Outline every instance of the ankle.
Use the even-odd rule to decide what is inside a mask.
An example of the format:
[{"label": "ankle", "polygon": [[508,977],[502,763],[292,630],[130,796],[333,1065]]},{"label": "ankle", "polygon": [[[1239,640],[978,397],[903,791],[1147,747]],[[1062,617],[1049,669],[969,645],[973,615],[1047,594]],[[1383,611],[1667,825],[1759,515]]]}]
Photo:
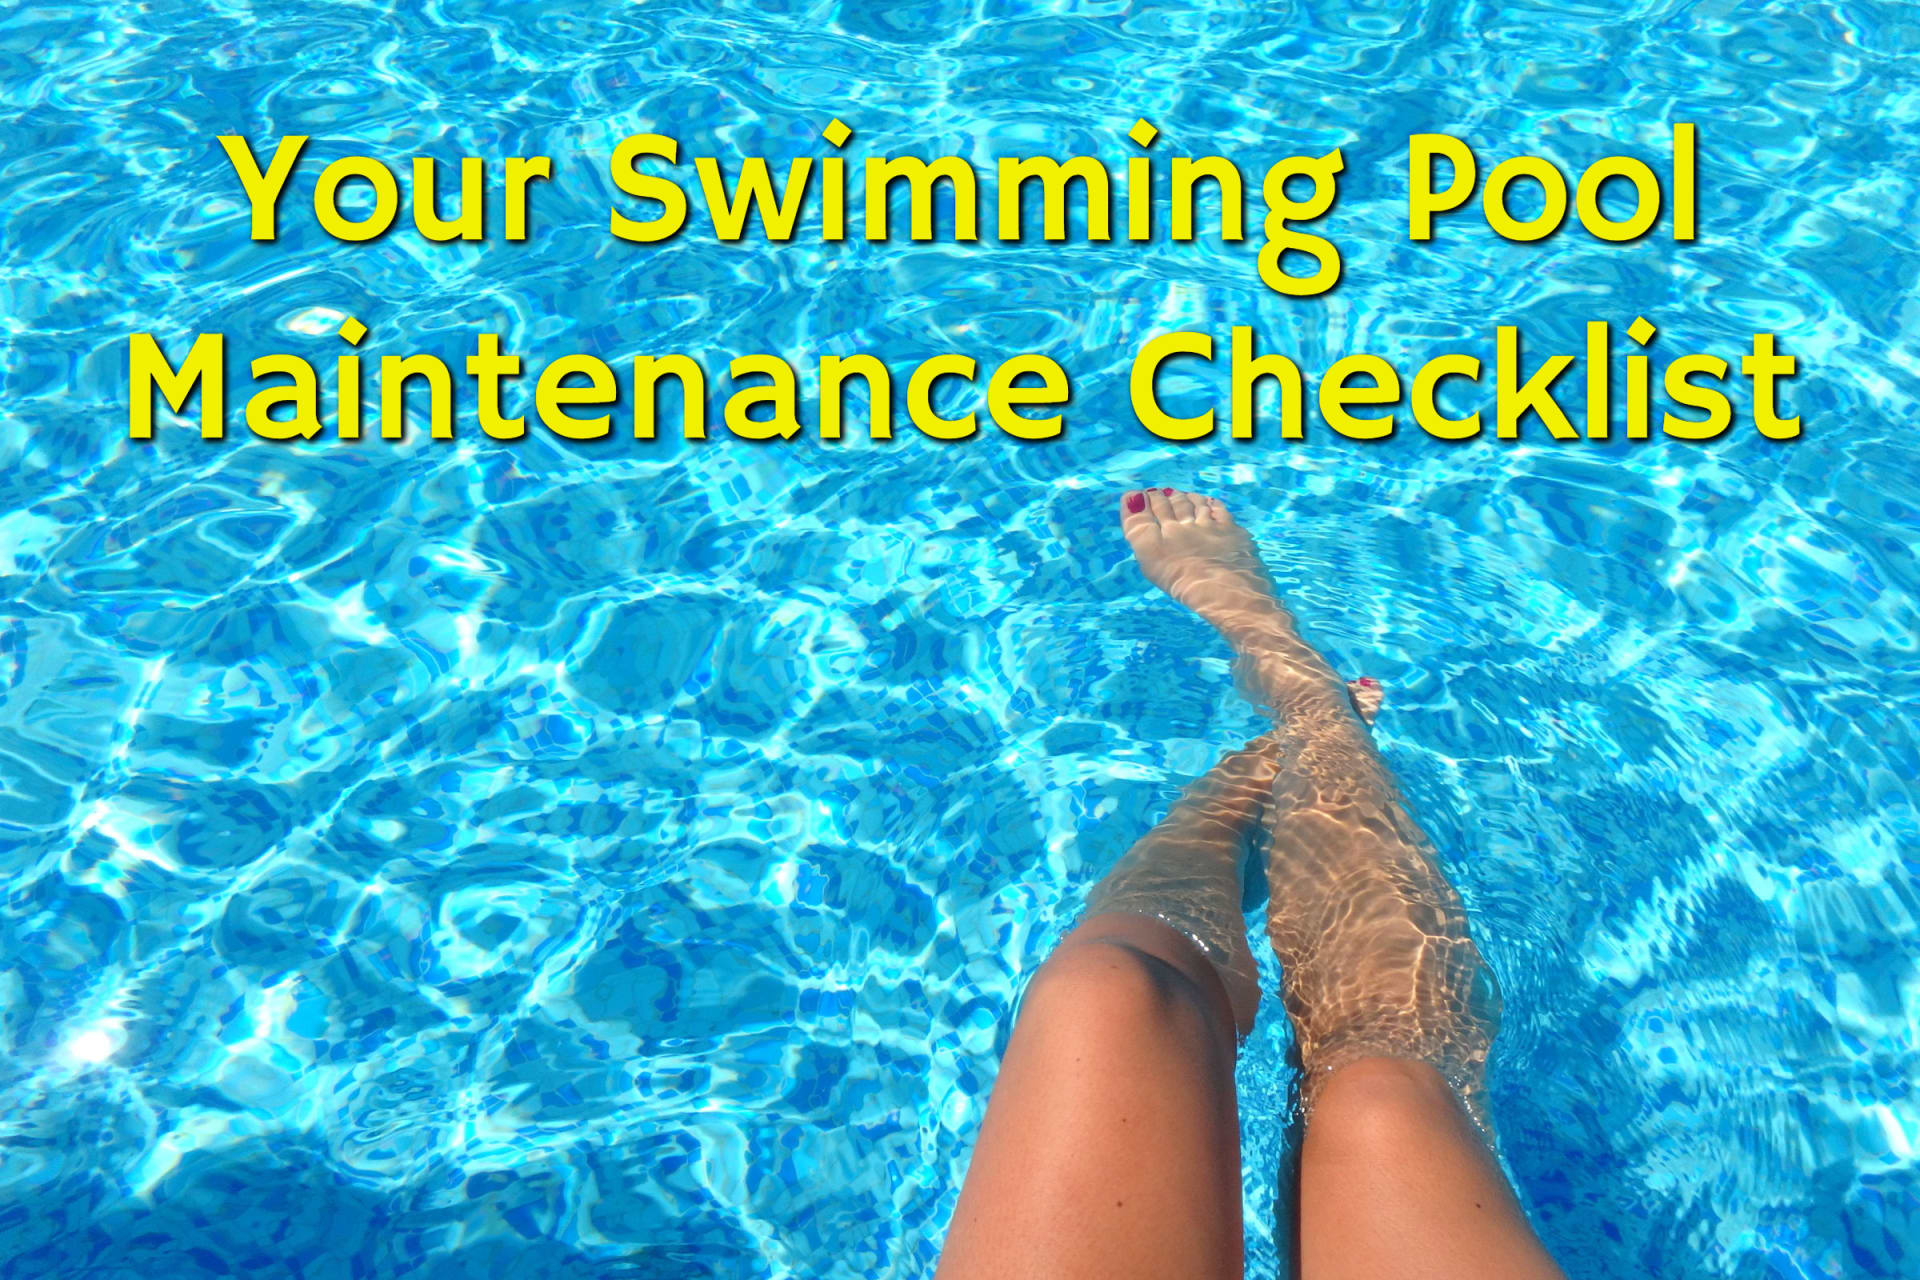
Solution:
[{"label": "ankle", "polygon": [[1298,633],[1293,615],[1275,599],[1269,597],[1252,601],[1236,609],[1216,623],[1225,639],[1239,653],[1252,657],[1272,653],[1289,653],[1305,646]]}]

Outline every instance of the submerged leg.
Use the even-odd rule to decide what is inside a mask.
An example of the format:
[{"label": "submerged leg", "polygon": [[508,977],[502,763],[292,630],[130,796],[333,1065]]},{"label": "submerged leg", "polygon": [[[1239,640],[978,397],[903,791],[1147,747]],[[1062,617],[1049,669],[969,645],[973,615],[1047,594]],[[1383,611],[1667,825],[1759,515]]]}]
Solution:
[{"label": "submerged leg", "polygon": [[1558,1276],[1503,1180],[1478,1124],[1480,1083],[1497,1005],[1493,982],[1468,934],[1464,911],[1333,670],[1298,634],[1245,534],[1215,500],[1165,491],[1127,497],[1122,525],[1149,578],[1218,628],[1236,652],[1251,694],[1275,713],[1277,757],[1269,822],[1269,932],[1283,970],[1285,999],[1299,1038],[1308,1120],[1302,1156],[1300,1246],[1304,1280],[1368,1276]]},{"label": "submerged leg", "polygon": [[1233,1076],[1237,1021],[1249,1025],[1258,994],[1240,908],[1243,862],[1269,796],[1276,770],[1271,744],[1263,741],[1228,756],[1183,797],[1166,819],[1139,841],[1089,896],[1089,914],[1044,963],[1026,990],[945,1245],[940,1280],[1011,1276],[1080,1277],[1239,1277],[1243,1265],[1239,1136]]},{"label": "submerged leg", "polygon": [[1558,1270],[1531,1230],[1487,1143],[1481,1079],[1497,1016],[1497,991],[1467,931],[1464,907],[1367,736],[1319,674],[1293,656],[1290,619],[1261,646],[1248,647],[1249,678],[1285,711],[1271,817],[1269,931],[1283,969],[1285,998],[1300,1040],[1308,1118],[1301,1162],[1301,1275],[1307,1280],[1353,1277],[1558,1277]]},{"label": "submerged leg", "polygon": [[1225,756],[1208,774],[1192,786],[1165,819],[1138,841],[1088,896],[1090,913],[1130,913],[1156,919],[1187,938],[1218,969],[1239,1033],[1251,1029],[1259,998],[1258,979],[1246,934],[1242,904],[1243,878],[1249,847],[1271,795],[1278,766],[1271,736]]}]

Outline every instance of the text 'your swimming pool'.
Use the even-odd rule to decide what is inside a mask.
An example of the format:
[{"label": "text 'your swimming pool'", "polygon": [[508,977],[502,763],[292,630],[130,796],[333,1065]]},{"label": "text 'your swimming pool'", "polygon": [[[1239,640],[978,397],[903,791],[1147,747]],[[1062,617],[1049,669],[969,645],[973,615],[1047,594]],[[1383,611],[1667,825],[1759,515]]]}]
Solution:
[{"label": "text 'your swimming pool'", "polygon": [[[890,241],[897,195],[904,189],[912,241],[1019,243],[1027,239],[1028,189],[1039,187],[1046,242],[1190,243],[1199,238],[1204,202],[1212,207],[1218,239],[1228,245],[1247,239],[1249,181],[1236,162],[1226,156],[1149,153],[1161,131],[1142,117],[1125,134],[1133,149],[1116,184],[1107,159],[1091,155],[998,157],[995,168],[982,173],[968,156],[794,156],[779,184],[764,156],[735,157],[731,189],[720,157],[693,158],[698,193],[717,241]],[[1433,241],[1436,218],[1456,216],[1479,188],[1483,220],[1500,238],[1522,243],[1544,240],[1563,226],[1571,206],[1579,226],[1597,241],[1625,246],[1646,236],[1659,221],[1664,204],[1662,179],[1648,163],[1631,156],[1605,156],[1588,165],[1572,188],[1555,163],[1540,155],[1513,155],[1493,167],[1480,187],[1479,162],[1467,143],[1445,134],[1421,133],[1408,137],[1407,232],[1413,242]],[[1296,226],[1324,219],[1335,206],[1347,158],[1338,146],[1322,155],[1294,155],[1268,165],[1257,183],[1263,210],[1257,268],[1261,283],[1284,296],[1313,297],[1332,290],[1342,278],[1342,254],[1334,240]],[[620,241],[647,246],[673,240],[690,224],[696,184],[681,176],[681,144],[665,134],[641,133],[623,138],[607,163],[607,178],[626,201],[609,209],[608,231]],[[326,162],[311,182],[313,221],[328,237],[350,243],[374,241],[399,227],[402,176],[376,156],[349,155]],[[461,157],[456,212],[442,214],[440,161],[420,155],[411,160],[411,212],[416,233],[428,243],[485,241],[491,184],[484,158]],[[282,200],[313,166],[303,164],[308,136],[282,136],[264,167],[246,138],[224,134],[218,140],[249,204],[249,238],[272,243],[280,237]],[[555,180],[551,156],[505,157],[499,199],[509,243],[534,234],[534,189]],[[1697,227],[1697,131],[1691,123],[1672,125],[1670,232],[1674,242],[1693,241]],[[1632,209],[1624,218],[1608,215],[1603,195],[1622,183],[1632,189]],[[835,154],[847,148],[855,131],[836,118],[819,135]],[[1539,188],[1540,209],[1529,216],[1515,216],[1514,192]],[[1310,185],[1304,196],[1292,193],[1295,179]]]}]

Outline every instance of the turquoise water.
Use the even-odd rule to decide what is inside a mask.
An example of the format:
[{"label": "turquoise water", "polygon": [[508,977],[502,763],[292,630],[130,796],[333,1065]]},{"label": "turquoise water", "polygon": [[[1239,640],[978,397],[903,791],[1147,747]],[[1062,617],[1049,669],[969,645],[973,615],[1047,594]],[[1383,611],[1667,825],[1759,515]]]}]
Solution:
[{"label": "turquoise water", "polygon": [[[1379,738],[1446,856],[1507,995],[1491,1088],[1506,1159],[1541,1234],[1574,1276],[1910,1276],[1920,1250],[1915,854],[1919,456],[1913,283],[1920,274],[1920,28],[1900,5],[1122,5],[191,5],[162,1],[0,13],[0,311],[6,348],[0,441],[0,1257],[7,1276],[913,1276],[930,1269],[992,1078],[1008,1008],[1086,889],[1192,776],[1259,727],[1201,626],[1145,590],[1112,527],[1117,493],[1147,482],[1219,492],[1243,513],[1317,642],[1390,689]],[[526,355],[749,352],[1050,353],[1079,388],[1062,441],[558,444],[552,437],[342,446],[126,439],[126,335],[226,332],[235,361],[288,349],[331,363],[341,314],[372,326],[363,352],[466,354],[484,330]],[[610,239],[605,157],[630,132],[672,134],[691,155],[816,155],[835,115],[871,154],[1131,154],[1124,130],[1146,115],[1172,154],[1228,154],[1246,169],[1343,145],[1348,167],[1327,231],[1346,252],[1346,280],[1325,299],[1285,300],[1258,284],[1255,245],[720,245],[701,227],[655,249]],[[1739,352],[1764,328],[1801,360],[1802,440],[1575,444],[1156,441],[1131,421],[1126,365],[1151,333],[1249,324],[1312,371],[1357,350],[1412,366],[1445,348],[1489,354],[1494,323],[1518,323],[1538,350],[1577,352],[1586,320],[1655,320],[1666,351]],[[525,245],[339,244],[313,229],[305,169],[277,244],[256,246],[215,134],[311,133],[313,155],[554,156]],[[1605,154],[1663,161],[1675,120],[1701,127],[1700,239],[1606,247],[1575,231],[1517,246],[1462,216],[1426,248],[1404,239],[1405,137],[1426,130],[1468,137],[1486,162],[1534,151],[1574,174]],[[1270,1274],[1291,1092],[1283,1026],[1266,1017],[1241,1063],[1251,1275]]]}]

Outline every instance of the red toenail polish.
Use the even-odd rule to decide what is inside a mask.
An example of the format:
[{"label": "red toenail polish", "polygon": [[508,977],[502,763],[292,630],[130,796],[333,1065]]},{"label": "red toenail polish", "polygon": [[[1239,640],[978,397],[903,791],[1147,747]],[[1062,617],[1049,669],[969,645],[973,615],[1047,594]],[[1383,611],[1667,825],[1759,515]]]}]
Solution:
[{"label": "red toenail polish", "polygon": [[1364,687],[1374,687],[1377,683],[1372,677],[1361,677],[1358,683]]},{"label": "red toenail polish", "polygon": [[1175,491],[1171,488],[1163,488],[1161,491],[1164,496],[1171,496]]},{"label": "red toenail polish", "polygon": [[1133,492],[1128,494],[1125,500],[1125,506],[1128,513],[1139,513],[1145,509],[1147,502],[1145,493]]}]

